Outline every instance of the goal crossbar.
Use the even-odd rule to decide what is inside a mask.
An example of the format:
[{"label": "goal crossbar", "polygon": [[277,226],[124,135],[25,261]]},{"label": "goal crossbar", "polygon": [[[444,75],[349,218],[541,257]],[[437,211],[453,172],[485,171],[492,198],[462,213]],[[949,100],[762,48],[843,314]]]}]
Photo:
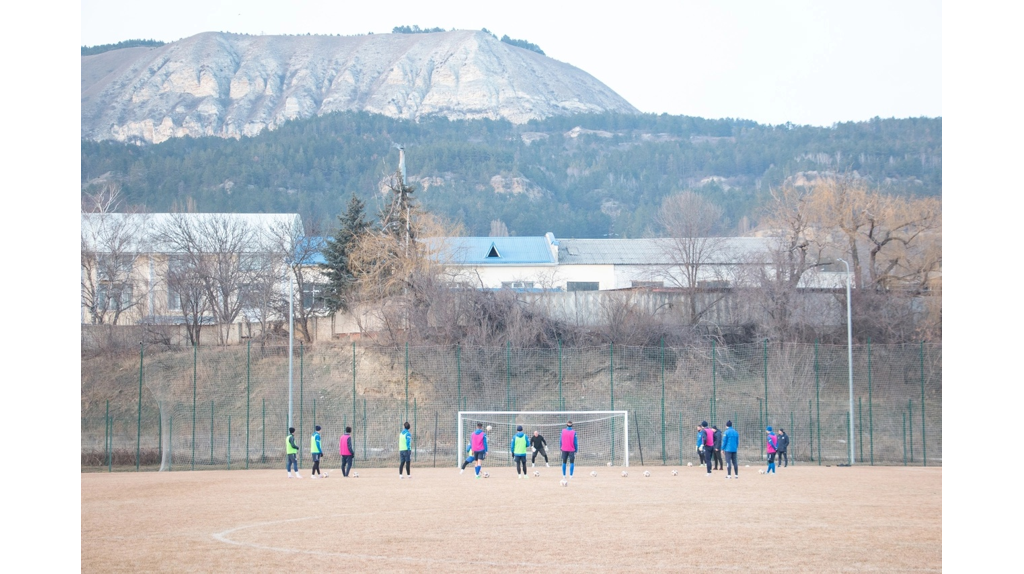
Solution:
[{"label": "goal crossbar", "polygon": [[[509,416],[558,415],[567,419],[557,424],[539,426],[562,426],[571,416],[606,416],[603,418],[610,418],[622,415],[624,423],[622,433],[623,443],[623,465],[629,467],[629,413],[625,410],[588,410],[586,411],[458,411],[456,466],[461,465],[463,459],[465,444],[465,436],[462,421],[469,418],[479,421],[488,416]],[[507,424],[499,422],[497,424]]]}]

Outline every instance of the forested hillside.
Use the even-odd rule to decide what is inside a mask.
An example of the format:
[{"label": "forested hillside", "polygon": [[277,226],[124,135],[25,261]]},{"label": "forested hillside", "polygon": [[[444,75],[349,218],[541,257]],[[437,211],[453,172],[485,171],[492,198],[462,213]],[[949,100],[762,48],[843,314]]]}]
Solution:
[{"label": "forested hillside", "polygon": [[517,125],[505,121],[428,119],[415,122],[362,113],[336,113],[292,122],[249,139],[183,138],[145,146],[112,142],[82,141],[82,193],[103,185],[118,184],[127,203],[163,212],[192,200],[201,212],[298,212],[308,221],[331,223],[354,193],[373,207],[383,176],[397,169],[397,143],[406,147],[408,177],[423,208],[462,223],[470,235],[488,235],[492,220],[502,220],[511,235],[535,235],[550,231],[561,237],[636,237],[656,233],[652,218],[666,194],[692,188],[724,209],[723,233],[740,233],[757,223],[758,211],[771,189],[787,181],[811,181],[820,172],[854,172],[885,193],[941,196],[942,118],[876,119],[824,128],[792,125],[768,126],[742,120],[709,120],[688,116],[607,114],[563,116]]}]

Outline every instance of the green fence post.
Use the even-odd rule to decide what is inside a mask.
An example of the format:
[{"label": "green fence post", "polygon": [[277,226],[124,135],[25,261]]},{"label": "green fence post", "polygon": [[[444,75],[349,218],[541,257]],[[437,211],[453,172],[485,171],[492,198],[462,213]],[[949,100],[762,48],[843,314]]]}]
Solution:
[{"label": "green fence post", "polygon": [[716,342],[713,338],[711,342],[712,346],[711,348],[712,376],[712,392],[711,411],[710,415],[712,425],[716,424],[716,416],[717,410],[716,397],[717,393],[716,384]]},{"label": "green fence post", "polygon": [[903,462],[904,466],[907,466],[907,414],[905,411],[902,413],[903,421],[902,420],[903,425],[902,427],[903,433]]},{"label": "green fence post", "polygon": [[921,411],[922,455],[923,466],[927,466],[926,432],[925,409],[925,388],[924,365],[924,342],[921,340],[920,347],[920,369],[921,391]]},{"label": "green fence post", "polygon": [[871,338],[868,336],[867,345],[868,365],[867,369],[868,373],[869,409],[869,436],[870,446],[869,450],[870,454],[870,464],[874,466],[873,445],[873,414],[872,403],[873,405],[872,394],[872,363]]},{"label": "green fence post", "polygon": [[314,430],[317,423],[316,412],[316,398],[313,399],[312,419],[312,423]]},{"label": "green fence post", "polygon": [[230,470],[231,466],[231,415],[228,415],[228,425],[227,448],[227,470]]},{"label": "green fence post", "polygon": [[860,449],[860,453],[859,462],[863,462],[864,457],[863,454],[863,435],[862,398],[858,396],[858,441]]},{"label": "green fence post", "polygon": [[169,444],[168,451],[169,449],[168,460],[168,471],[171,471],[173,466],[173,415],[171,415],[168,420],[169,430]]},{"label": "green fence post", "polygon": [[110,434],[111,429],[110,425],[109,408],[109,400],[107,400],[104,420],[105,428],[105,438],[104,442],[105,458],[108,465],[108,473],[110,470],[110,448],[109,450],[110,442]]},{"label": "green fence post", "polygon": [[815,459],[814,454],[814,429],[813,412],[812,401],[810,398],[808,401],[809,427],[810,449],[810,460],[812,463]]},{"label": "green fence post", "polygon": [[356,353],[355,342],[353,341],[351,345],[352,347],[352,397],[353,419],[353,425],[356,425],[357,411],[357,407],[356,403],[357,399],[356,390]]},{"label": "green fence post", "polygon": [[683,462],[684,445],[683,436],[683,416],[680,411],[679,420],[679,433],[680,455],[680,466],[682,466]]},{"label": "green fence post", "polygon": [[265,435],[266,429],[265,416],[266,414],[265,397],[262,400],[262,411],[261,426],[262,432],[261,459],[261,463],[266,463],[265,444]]},{"label": "green fence post", "polygon": [[418,398],[414,397],[414,414],[412,443],[413,453],[413,462],[418,461],[418,456],[416,452],[417,434],[418,412],[418,406],[417,399]]},{"label": "green fence post", "polygon": [[[791,417],[790,425],[791,433],[795,431],[794,414],[791,410]],[[795,456],[793,457],[794,465],[796,465],[796,458]],[[787,451],[787,464],[788,462],[789,457]]]},{"label": "green fence post", "polygon": [[818,464],[821,465],[821,430],[820,395],[819,372],[818,349],[818,341],[816,338],[814,346],[814,367],[815,379],[816,401],[816,419],[817,431],[816,435],[817,441]]},{"label": "green fence post", "polygon": [[249,469],[250,439],[250,401],[251,397],[250,376],[250,359],[251,339],[247,341],[246,364],[246,415],[245,432],[246,438],[245,461],[245,468]]},{"label": "green fence post", "polygon": [[456,350],[457,381],[457,410],[461,410],[462,403],[461,386],[461,345],[457,343]]},{"label": "green fence post", "polygon": [[847,443],[849,446],[849,442],[852,438],[850,428],[850,414],[848,411],[845,415],[845,426],[848,438]]},{"label": "green fence post", "polygon": [[913,416],[912,399],[908,399],[908,409],[909,413],[908,420],[908,433],[910,449],[910,462],[914,462],[914,454],[913,431]]},{"label": "green fence post", "polygon": [[214,402],[215,401],[211,400],[211,414],[210,421],[211,419],[210,430],[210,465],[212,466],[214,463]]},{"label": "green fence post", "polygon": [[[195,470],[195,447],[196,443],[195,438],[196,433],[197,379],[197,345],[193,344],[193,383],[192,436],[191,470]],[[212,448],[212,436],[211,438],[211,450]]]},{"label": "green fence post", "polygon": [[409,382],[409,364],[408,341],[405,344],[405,357],[404,361],[405,375],[405,414],[404,421],[408,422],[408,414]]},{"label": "green fence post", "polygon": [[563,385],[562,362],[562,343],[560,339],[558,339],[558,381],[559,403],[559,410],[565,410],[563,396]]},{"label": "green fence post", "polygon": [[661,349],[660,364],[661,362],[661,389],[662,393],[661,400],[661,436],[663,465],[667,465],[666,436],[665,405],[665,354],[664,337],[661,337],[660,345]]},{"label": "green fence post", "polygon": [[[301,447],[301,440],[304,435],[303,430],[303,385],[304,381],[303,372],[304,353],[303,342],[300,340],[300,380],[299,413],[299,424],[298,435],[300,438],[299,446]],[[301,466],[303,454],[303,449],[299,447],[298,452],[298,465]]]},{"label": "green fence post", "polygon": [[759,438],[761,433],[763,433],[766,426],[765,423],[765,418],[762,409],[762,402],[761,398],[758,398],[758,406],[759,424],[758,435],[759,449],[759,456],[760,460],[764,460],[765,450],[765,443],[766,441]]},{"label": "green fence post", "polygon": [[363,460],[365,461],[367,457],[366,455],[367,449],[367,445],[366,441],[367,439],[366,424],[367,420],[366,409],[366,398],[364,398],[363,405],[363,422],[362,426],[363,432],[362,431],[363,439]]},{"label": "green fence post", "polygon": [[510,372],[511,348],[511,342],[507,340],[506,349],[506,410],[510,411],[512,410],[511,399]]},{"label": "green fence post", "polygon": [[768,373],[767,364],[768,352],[767,347],[768,341],[767,337],[764,341],[764,353],[763,357],[764,371],[764,421],[766,425],[769,421],[768,398]]},{"label": "green fence post", "polygon": [[136,462],[136,467],[137,473],[140,469],[141,435],[141,400],[143,380],[144,347],[142,342],[140,342],[140,355],[139,378],[139,384],[137,416],[137,437]]},{"label": "green fence post", "polygon": [[[614,343],[612,342],[609,347],[610,359],[610,410],[614,410]],[[613,416],[611,423],[611,460],[614,467],[615,462],[615,420]]]}]

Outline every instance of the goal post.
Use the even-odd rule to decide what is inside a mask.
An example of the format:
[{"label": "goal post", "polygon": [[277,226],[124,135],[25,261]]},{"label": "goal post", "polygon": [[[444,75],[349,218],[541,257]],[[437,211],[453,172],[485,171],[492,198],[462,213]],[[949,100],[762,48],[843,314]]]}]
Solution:
[{"label": "goal post", "polygon": [[493,428],[488,433],[488,452],[485,464],[490,466],[513,465],[510,445],[518,425],[522,425],[527,436],[532,437],[534,431],[539,431],[546,441],[546,450],[553,463],[560,463],[559,435],[561,430],[570,419],[576,432],[579,448],[576,458],[577,465],[598,465],[629,466],[629,413],[624,410],[592,411],[459,411],[457,425],[457,466],[461,466],[467,455],[466,450],[470,434],[476,430],[477,422]]}]

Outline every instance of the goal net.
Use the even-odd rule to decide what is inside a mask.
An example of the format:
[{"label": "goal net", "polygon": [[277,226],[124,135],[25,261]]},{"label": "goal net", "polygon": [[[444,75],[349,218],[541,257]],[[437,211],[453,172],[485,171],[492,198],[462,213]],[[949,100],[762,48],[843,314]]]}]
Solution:
[{"label": "goal net", "polygon": [[[552,464],[561,462],[559,439],[561,431],[570,419],[573,423],[579,449],[574,462],[582,466],[629,466],[629,419],[627,411],[459,411],[458,416],[458,455],[457,464],[461,465],[467,456],[466,449],[471,434],[477,430],[477,423],[493,427],[487,432],[488,450],[485,465],[490,466],[515,466],[510,447],[518,425],[522,425],[524,434],[531,438],[535,430],[546,439],[545,449]],[[532,449],[528,453],[528,459],[533,460]]]}]

